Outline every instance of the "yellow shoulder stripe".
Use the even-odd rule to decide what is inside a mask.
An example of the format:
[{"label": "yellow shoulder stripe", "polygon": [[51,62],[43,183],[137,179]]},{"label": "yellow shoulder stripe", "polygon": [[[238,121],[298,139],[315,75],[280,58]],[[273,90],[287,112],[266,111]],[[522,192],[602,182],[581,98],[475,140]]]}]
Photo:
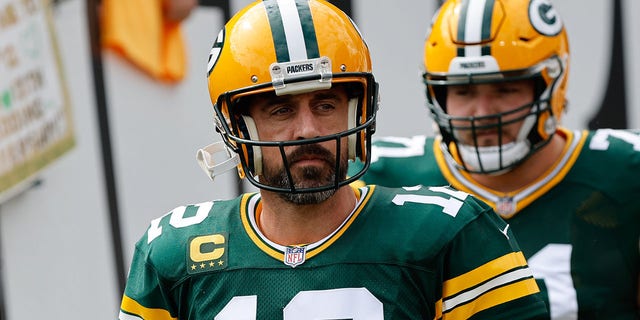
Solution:
[{"label": "yellow shoulder stripe", "polygon": [[445,281],[443,287],[443,299],[436,304],[436,320],[441,316],[445,319],[466,319],[483,310],[489,309],[500,304],[539,292],[539,289],[527,264],[522,252],[513,252],[493,260],[473,270],[452,279]]},{"label": "yellow shoulder stripe", "polygon": [[449,312],[444,314],[443,319],[467,319],[471,317],[475,314],[486,309],[535,293],[539,291],[534,278],[528,278],[493,290],[485,293],[476,299],[471,303],[461,305],[456,307]]},{"label": "yellow shoulder stripe", "polygon": [[448,280],[444,283],[444,290],[443,294],[444,298],[455,295],[471,287],[473,287],[485,281],[496,277],[510,270],[524,266],[526,266],[526,260],[521,252],[513,252],[495,259],[473,270],[452,279]]},{"label": "yellow shoulder stripe", "polygon": [[143,319],[166,320],[177,320],[177,318],[172,316],[167,310],[155,308],[147,308],[141,305],[136,301],[125,295],[124,294],[121,306],[121,310],[126,313],[135,315]]}]

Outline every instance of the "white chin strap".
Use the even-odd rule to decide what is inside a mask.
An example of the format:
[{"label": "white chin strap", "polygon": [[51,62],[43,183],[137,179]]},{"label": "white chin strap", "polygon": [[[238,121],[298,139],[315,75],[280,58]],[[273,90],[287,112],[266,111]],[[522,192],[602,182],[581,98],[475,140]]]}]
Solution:
[{"label": "white chin strap", "polygon": [[492,171],[496,174],[500,174],[511,170],[511,166],[525,158],[529,153],[532,147],[527,137],[534,126],[536,121],[536,116],[532,114],[526,117],[518,133],[516,141],[498,146],[476,147],[459,143],[458,146],[460,156],[468,168],[475,171]]},{"label": "white chin strap", "polygon": [[470,169],[476,171],[495,171],[503,169],[496,173],[502,173],[508,171],[511,165],[523,159],[529,152],[530,146],[527,140],[522,141],[513,142],[499,146],[480,147],[476,148],[472,146],[459,144],[458,149],[460,155],[466,166]]},{"label": "white chin strap", "polygon": [[[198,150],[196,156],[198,163],[207,176],[212,180],[218,175],[237,167],[239,160],[238,154],[231,152],[225,144],[221,140]],[[217,164],[215,162],[214,155],[221,152],[225,152],[228,159],[226,159]]]}]

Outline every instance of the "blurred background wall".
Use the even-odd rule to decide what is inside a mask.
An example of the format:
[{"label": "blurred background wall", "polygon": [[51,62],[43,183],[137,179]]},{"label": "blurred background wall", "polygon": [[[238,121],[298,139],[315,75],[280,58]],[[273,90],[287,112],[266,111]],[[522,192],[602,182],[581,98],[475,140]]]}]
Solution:
[{"label": "blurred background wall", "polygon": [[[61,0],[52,4],[53,30],[57,38],[73,119],[75,145],[71,150],[37,174],[30,187],[0,202],[0,314],[3,319],[113,319],[117,317],[123,283],[135,243],[152,220],[180,205],[236,196],[240,190],[253,190],[247,185],[238,183],[237,174],[231,172],[211,182],[194,161],[197,149],[219,139],[212,126],[212,113],[205,78],[207,59],[212,44],[225,19],[225,14],[233,14],[249,0],[211,1],[201,0],[200,5],[182,24],[187,51],[188,65],[186,78],[178,83],[168,84],[154,80],[111,51],[103,50],[99,58],[103,84],[96,86],[95,56],[91,54],[91,34],[87,7],[93,1]],[[564,122],[569,128],[582,129],[600,127],[640,127],[640,23],[640,2],[633,0],[594,1],[556,0],[555,5],[563,16],[570,37],[571,63],[568,94],[569,108]],[[438,1],[414,1],[351,0],[335,2],[351,13],[368,43],[373,57],[374,72],[381,87],[381,109],[378,115],[378,136],[432,134],[421,82],[422,47],[427,28]],[[98,109],[101,100],[106,110]]]}]

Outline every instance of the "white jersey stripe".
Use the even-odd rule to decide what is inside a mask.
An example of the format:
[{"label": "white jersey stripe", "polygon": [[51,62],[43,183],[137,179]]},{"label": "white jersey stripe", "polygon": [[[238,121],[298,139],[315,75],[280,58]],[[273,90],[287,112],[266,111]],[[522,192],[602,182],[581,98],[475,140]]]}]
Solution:
[{"label": "white jersey stripe", "polygon": [[518,269],[495,278],[469,291],[463,293],[455,297],[443,301],[443,312],[446,312],[458,306],[459,305],[476,299],[480,296],[489,291],[506,284],[522,280],[528,278],[533,278],[532,273],[528,267],[523,269]]},{"label": "white jersey stripe", "polygon": [[121,311],[119,313],[118,319],[121,320],[142,320],[142,318],[132,315],[127,314]]}]

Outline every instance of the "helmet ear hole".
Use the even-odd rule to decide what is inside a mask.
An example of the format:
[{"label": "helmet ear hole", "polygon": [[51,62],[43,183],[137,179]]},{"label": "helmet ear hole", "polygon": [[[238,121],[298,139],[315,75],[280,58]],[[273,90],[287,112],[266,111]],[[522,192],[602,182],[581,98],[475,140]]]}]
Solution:
[{"label": "helmet ear hole", "polygon": [[[245,159],[250,171],[254,173],[255,176],[262,174],[262,161],[261,148],[258,146],[253,146],[249,147],[244,143],[241,148],[246,152]],[[258,131],[254,121],[250,116],[245,115],[241,115],[238,119],[238,128],[240,132],[240,137],[244,139],[251,140],[259,141]]]}]

